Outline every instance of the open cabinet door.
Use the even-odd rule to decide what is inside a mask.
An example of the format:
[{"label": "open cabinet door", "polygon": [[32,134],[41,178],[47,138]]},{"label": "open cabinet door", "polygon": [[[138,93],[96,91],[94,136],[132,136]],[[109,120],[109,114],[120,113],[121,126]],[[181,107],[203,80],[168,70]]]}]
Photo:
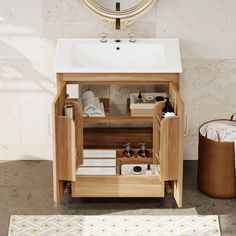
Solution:
[{"label": "open cabinet door", "polygon": [[[76,175],[77,165],[82,162],[83,158],[82,154],[83,148],[83,121],[82,112],[79,103],[75,101],[73,102],[66,102],[66,83],[61,83],[61,86],[55,99],[53,103],[53,123],[54,131],[53,129],[54,151],[53,169],[54,189],[54,201],[56,206],[59,204],[62,198],[66,181],[76,181]],[[75,119],[70,118],[63,115],[63,112],[65,103],[72,103],[74,110],[74,115]]]},{"label": "open cabinet door", "polygon": [[182,203],[183,187],[183,159],[184,133],[184,104],[181,98],[179,96],[178,99],[178,107],[177,111],[179,118],[179,137],[178,135],[179,141],[178,139],[179,144],[179,148],[178,171],[177,180],[173,181],[172,188],[173,194],[178,206],[178,207],[182,207]]},{"label": "open cabinet door", "polygon": [[177,89],[174,84],[170,82],[169,85],[169,93],[173,100],[174,106],[175,111],[178,118],[178,125],[179,129],[177,139],[178,137],[178,151],[177,156],[178,154],[177,167],[178,171],[177,173],[177,177],[176,179],[172,181],[172,189],[174,197],[178,206],[178,207],[182,207],[183,184],[183,157],[184,127],[184,118],[185,114],[184,109],[184,104],[181,98]]},{"label": "open cabinet door", "polygon": [[76,140],[75,131],[75,123],[73,119],[63,116],[57,116],[56,119],[56,145],[57,171],[58,171],[57,175],[59,180],[75,181],[76,179],[76,153],[75,138]]},{"label": "open cabinet door", "polygon": [[153,116],[153,147],[154,163],[160,163],[160,168],[161,182],[170,181],[172,184],[172,188],[174,197],[178,206],[178,207],[182,207],[182,195],[183,173],[183,125],[184,109],[184,105],[174,84],[170,82],[169,87],[169,91],[170,99],[175,111],[176,116],[162,119],[162,110],[165,105],[165,102],[161,102],[156,105],[154,109]]}]

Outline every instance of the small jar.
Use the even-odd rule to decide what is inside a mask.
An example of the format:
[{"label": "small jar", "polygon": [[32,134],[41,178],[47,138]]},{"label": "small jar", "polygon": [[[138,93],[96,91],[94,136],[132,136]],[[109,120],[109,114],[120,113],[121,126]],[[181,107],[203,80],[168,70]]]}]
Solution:
[{"label": "small jar", "polygon": [[136,175],[141,175],[142,173],[142,167],[138,166],[134,166],[133,169],[133,174]]}]

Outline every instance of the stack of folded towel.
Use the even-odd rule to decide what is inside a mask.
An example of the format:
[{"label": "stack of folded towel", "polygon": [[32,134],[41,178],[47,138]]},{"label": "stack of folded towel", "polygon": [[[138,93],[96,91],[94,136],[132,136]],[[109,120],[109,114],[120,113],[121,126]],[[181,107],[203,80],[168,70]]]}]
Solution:
[{"label": "stack of folded towel", "polygon": [[105,117],[104,106],[102,102],[100,102],[99,98],[95,96],[95,94],[91,91],[87,91],[83,94],[82,98],[84,114],[84,116],[95,117]]}]

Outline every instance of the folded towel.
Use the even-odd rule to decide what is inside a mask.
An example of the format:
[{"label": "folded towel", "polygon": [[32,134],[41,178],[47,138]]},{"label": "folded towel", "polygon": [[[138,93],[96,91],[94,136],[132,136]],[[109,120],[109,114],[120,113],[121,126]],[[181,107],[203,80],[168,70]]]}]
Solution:
[{"label": "folded towel", "polygon": [[103,103],[100,103],[100,102],[99,98],[95,97],[94,93],[91,91],[87,91],[83,94],[82,98],[84,110],[84,116],[95,117],[104,117],[105,115]]},{"label": "folded towel", "polygon": [[84,113],[89,113],[87,114],[95,113],[99,113],[101,112],[100,108],[100,104],[99,99],[95,97],[94,93],[91,91],[87,91],[83,94],[82,99],[83,99]]},{"label": "folded towel", "polygon": [[102,112],[101,105],[99,100],[96,96],[94,99],[95,100],[86,101],[88,102],[84,103],[84,113],[88,115],[97,114],[101,114]]},{"label": "folded towel", "polygon": [[235,170],[236,168],[236,127],[231,125],[226,124],[219,122],[213,122],[208,125],[203,133],[203,135],[207,136],[207,138],[208,138],[215,141],[228,142],[234,142],[235,158]]},{"label": "folded towel", "polygon": [[92,113],[86,113],[84,112],[83,116],[86,117],[105,117],[105,115],[104,106],[102,102],[100,104],[101,112],[99,113],[94,112]]}]

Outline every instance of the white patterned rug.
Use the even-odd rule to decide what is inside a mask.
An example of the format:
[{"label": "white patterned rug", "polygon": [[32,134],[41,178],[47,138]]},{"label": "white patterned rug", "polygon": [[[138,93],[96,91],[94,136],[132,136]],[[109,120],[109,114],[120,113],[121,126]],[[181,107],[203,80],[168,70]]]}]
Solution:
[{"label": "white patterned rug", "polygon": [[34,216],[18,215],[12,215],[9,228],[9,236],[168,236],[172,235],[179,236],[221,236],[220,232],[218,216],[205,216],[191,215],[187,216],[179,215],[170,215],[166,216],[150,215],[98,215],[94,216],[88,215],[83,216],[65,215],[38,215]]}]

